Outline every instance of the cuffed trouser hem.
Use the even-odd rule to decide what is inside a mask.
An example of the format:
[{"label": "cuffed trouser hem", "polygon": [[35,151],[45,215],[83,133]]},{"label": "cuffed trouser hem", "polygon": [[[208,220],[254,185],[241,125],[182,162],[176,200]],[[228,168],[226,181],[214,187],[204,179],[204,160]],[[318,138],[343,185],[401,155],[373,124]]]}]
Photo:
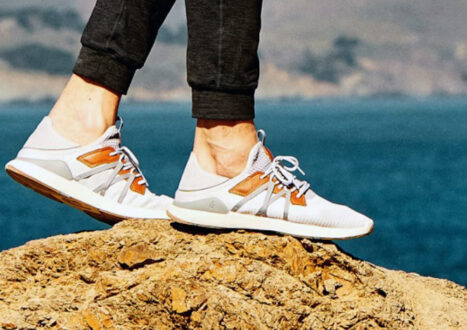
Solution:
[{"label": "cuffed trouser hem", "polygon": [[200,119],[231,120],[249,120],[254,119],[254,92],[241,93],[235,92],[223,92],[207,90],[199,90],[192,88],[192,117]]},{"label": "cuffed trouser hem", "polygon": [[73,73],[104,86],[120,94],[126,94],[130,85],[136,70],[119,61],[105,53],[83,46],[81,50],[76,63],[73,69]]}]

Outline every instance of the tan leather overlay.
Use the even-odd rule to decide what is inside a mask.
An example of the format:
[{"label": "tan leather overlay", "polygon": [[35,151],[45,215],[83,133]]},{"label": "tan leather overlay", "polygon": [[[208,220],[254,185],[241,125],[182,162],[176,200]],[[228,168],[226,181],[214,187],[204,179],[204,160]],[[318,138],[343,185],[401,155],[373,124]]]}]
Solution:
[{"label": "tan leather overlay", "polygon": [[130,187],[131,190],[142,195],[144,195],[144,194],[146,190],[146,185],[142,185],[138,184],[138,183],[141,178],[137,178],[135,179],[134,179]]},{"label": "tan leather overlay", "polygon": [[259,178],[265,173],[263,172],[255,172],[229,190],[230,193],[236,194],[244,197],[248,195],[264,184],[268,182],[270,180],[267,177],[263,179]]},{"label": "tan leather overlay", "polygon": [[83,163],[89,167],[95,167],[104,164],[112,163],[118,161],[119,157],[118,155],[110,156],[110,153],[115,152],[114,148],[109,146],[89,152],[78,157],[77,160]]},{"label": "tan leather overlay", "polygon": [[292,204],[297,205],[304,206],[308,205],[306,203],[306,199],[305,195],[302,195],[299,199],[297,196],[298,192],[296,189],[291,195],[290,199]]},{"label": "tan leather overlay", "polygon": [[84,212],[97,219],[112,225],[127,218],[125,217],[100,210],[90,205],[66,195],[62,194],[61,192],[50,187],[20,171],[10,166],[7,166],[6,170],[9,175],[18,182],[49,198],[67,204]]},{"label": "tan leather overlay", "polygon": [[282,192],[283,188],[284,187],[279,187],[277,184],[274,188],[273,192],[274,194],[278,194],[278,193]]},{"label": "tan leather overlay", "polygon": [[[236,194],[244,197],[250,194],[260,187],[268,182],[269,178],[267,177],[263,179],[259,178],[265,173],[263,172],[256,172],[251,175],[245,179],[229,190],[230,193]],[[306,206],[306,198],[304,194],[299,198],[297,197],[298,191],[294,191],[290,196],[291,203],[295,205]],[[284,188],[280,188],[276,185],[273,191],[274,194],[280,193]]]},{"label": "tan leather overlay", "polygon": [[124,169],[126,170],[123,169],[119,171],[119,175],[124,175],[130,173],[131,170],[129,169]]},{"label": "tan leather overlay", "polygon": [[[104,164],[112,163],[118,161],[120,157],[119,155],[110,156],[111,153],[115,151],[115,149],[109,146],[89,152],[78,157],[77,160],[83,163],[89,167],[95,167]],[[146,185],[138,185],[140,178],[135,178],[130,186],[131,190],[144,196],[146,189]],[[119,171],[119,175],[127,174],[131,172],[131,169],[123,169]],[[122,160],[122,163],[125,164],[126,160]]]}]

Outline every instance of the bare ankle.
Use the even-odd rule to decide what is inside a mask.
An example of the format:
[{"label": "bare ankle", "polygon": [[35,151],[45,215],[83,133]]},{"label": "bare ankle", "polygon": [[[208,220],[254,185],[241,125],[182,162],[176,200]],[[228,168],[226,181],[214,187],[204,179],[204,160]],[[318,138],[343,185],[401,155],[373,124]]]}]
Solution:
[{"label": "bare ankle", "polygon": [[63,136],[72,141],[82,145],[92,142],[102,135],[106,129],[115,123],[120,95],[109,90],[92,82],[73,74],[56,103],[49,114],[55,129]]},{"label": "bare ankle", "polygon": [[199,119],[197,124],[193,151],[201,167],[205,170],[226,177],[233,177],[239,174],[245,167],[251,149],[257,142],[256,130],[253,121],[239,121],[211,120]]}]

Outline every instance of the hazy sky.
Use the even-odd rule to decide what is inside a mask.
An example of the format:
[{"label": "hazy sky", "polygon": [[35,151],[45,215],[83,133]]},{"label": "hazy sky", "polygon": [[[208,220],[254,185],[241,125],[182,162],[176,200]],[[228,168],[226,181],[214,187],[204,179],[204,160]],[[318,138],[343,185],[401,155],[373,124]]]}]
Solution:
[{"label": "hazy sky", "polygon": [[[466,93],[467,86],[467,0],[264,0],[260,49],[261,62],[266,83],[277,81],[277,86],[267,86],[267,91],[274,90],[282,94],[284,85],[289,86],[291,93],[308,95],[309,91],[318,94],[341,94],[404,93],[420,95],[428,95],[433,93],[450,94]],[[175,89],[185,87],[185,45],[178,43],[157,43],[143,69],[136,74],[135,85],[152,91],[156,85],[158,89]],[[9,32],[0,41],[0,49],[19,47],[24,44],[39,44],[46,47],[55,47],[68,52],[74,57],[79,48],[79,31],[54,30],[38,28],[34,31],[26,30],[5,18],[0,28]],[[313,54],[323,70],[340,70],[342,64],[332,61],[333,43],[336,38],[344,36],[358,39],[358,47],[354,55],[358,66],[341,74],[339,84],[332,86],[316,85],[317,73],[301,70],[307,53]],[[86,22],[94,5],[94,0],[22,0],[18,1],[0,0],[0,10],[24,7],[36,7],[65,9],[70,8],[78,10]],[[176,29],[185,24],[184,0],[177,1],[164,26]],[[4,75],[12,75],[8,70],[16,70],[0,61],[0,71],[4,67]]]}]

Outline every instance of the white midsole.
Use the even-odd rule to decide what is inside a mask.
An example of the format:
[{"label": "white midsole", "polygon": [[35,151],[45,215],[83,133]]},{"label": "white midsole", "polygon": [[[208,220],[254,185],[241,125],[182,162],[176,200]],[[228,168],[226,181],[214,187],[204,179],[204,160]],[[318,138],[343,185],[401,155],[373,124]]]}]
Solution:
[{"label": "white midsole", "polygon": [[372,222],[363,227],[349,228],[342,228],[324,227],[307,224],[303,224],[290,221],[253,215],[236,212],[229,212],[225,214],[184,208],[177,206],[172,203],[168,208],[168,214],[174,221],[212,228],[219,228],[242,229],[268,231],[272,231],[299,237],[322,239],[343,239],[359,237],[369,234],[373,228]]},{"label": "white midsole", "polygon": [[166,213],[166,209],[151,209],[131,206],[118,203],[108,199],[101,195],[96,193],[90,189],[76,181],[68,180],[54,173],[32,163],[18,159],[14,159],[6,164],[6,167],[12,167],[18,170],[64,195],[85,203],[102,211],[127,218],[169,219]]}]

